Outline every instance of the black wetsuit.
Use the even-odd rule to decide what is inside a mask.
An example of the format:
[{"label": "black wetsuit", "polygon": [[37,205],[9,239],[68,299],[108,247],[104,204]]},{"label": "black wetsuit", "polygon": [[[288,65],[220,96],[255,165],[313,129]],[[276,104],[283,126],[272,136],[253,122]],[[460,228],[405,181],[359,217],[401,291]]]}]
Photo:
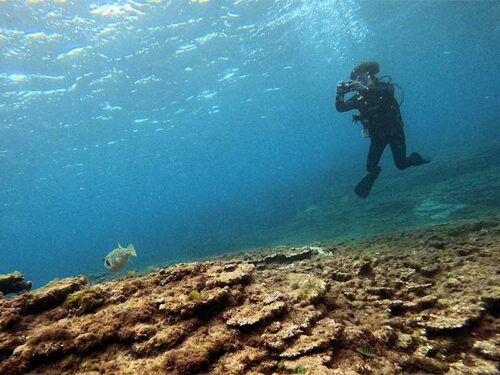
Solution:
[{"label": "black wetsuit", "polygon": [[[419,165],[428,162],[416,153],[412,153],[408,158],[406,155],[406,144],[402,117],[400,111],[399,105],[394,95],[394,85],[376,80],[375,84],[369,87],[367,92],[363,94],[358,92],[346,101],[344,101],[344,94],[341,93],[336,95],[336,107],[337,111],[342,112],[357,109],[360,113],[359,119],[363,125],[368,130],[371,142],[367,160],[367,170],[370,176],[366,177],[372,179],[371,184],[380,172],[379,161],[386,146],[390,145],[394,161],[398,169],[405,169],[411,166]],[[359,193],[356,189],[356,193],[364,198],[368,195],[371,185],[370,183],[366,192]]]}]

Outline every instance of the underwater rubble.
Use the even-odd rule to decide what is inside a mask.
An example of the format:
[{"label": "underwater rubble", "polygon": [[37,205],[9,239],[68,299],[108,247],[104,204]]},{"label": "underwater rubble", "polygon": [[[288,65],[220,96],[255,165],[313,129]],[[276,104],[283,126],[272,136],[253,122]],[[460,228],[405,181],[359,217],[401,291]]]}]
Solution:
[{"label": "underwater rubble", "polygon": [[[491,219],[408,231],[356,240],[298,248],[282,247],[221,256],[203,262],[183,263],[156,270],[141,276],[128,275],[119,279],[90,285],[85,277],[56,280],[42,288],[0,300],[0,374],[143,374],[166,373],[176,375],[211,374],[321,374],[344,375],[367,374],[498,374],[500,370],[500,288],[499,275],[500,253],[500,218]],[[17,275],[21,289],[7,289],[7,294],[29,289]]]}]

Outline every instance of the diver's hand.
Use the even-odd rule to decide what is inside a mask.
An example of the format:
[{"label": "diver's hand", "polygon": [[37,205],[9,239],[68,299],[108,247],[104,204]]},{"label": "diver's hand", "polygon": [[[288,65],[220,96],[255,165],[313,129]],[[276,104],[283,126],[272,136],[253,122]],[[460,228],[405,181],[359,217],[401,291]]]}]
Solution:
[{"label": "diver's hand", "polygon": [[365,93],[368,92],[368,87],[359,82],[355,81],[353,82],[352,82],[350,86],[353,91],[357,91],[361,93]]},{"label": "diver's hand", "polygon": [[343,97],[343,96],[346,92],[346,82],[344,81],[340,81],[337,83],[336,90],[336,96],[339,97]]},{"label": "diver's hand", "polygon": [[352,81],[351,80],[345,81],[342,80],[338,82],[337,87],[337,95],[338,97],[342,97],[347,93],[348,93],[355,90],[354,89],[352,86]]}]

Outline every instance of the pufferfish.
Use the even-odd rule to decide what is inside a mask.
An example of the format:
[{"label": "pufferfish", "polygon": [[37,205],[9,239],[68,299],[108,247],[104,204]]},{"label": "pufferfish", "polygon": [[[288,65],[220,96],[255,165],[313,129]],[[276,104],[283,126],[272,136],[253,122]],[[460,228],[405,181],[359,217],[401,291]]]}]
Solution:
[{"label": "pufferfish", "polygon": [[131,243],[125,248],[118,243],[118,247],[113,250],[107,255],[103,259],[105,267],[111,271],[116,271],[124,267],[127,263],[130,255],[137,256],[136,251],[134,247]]}]

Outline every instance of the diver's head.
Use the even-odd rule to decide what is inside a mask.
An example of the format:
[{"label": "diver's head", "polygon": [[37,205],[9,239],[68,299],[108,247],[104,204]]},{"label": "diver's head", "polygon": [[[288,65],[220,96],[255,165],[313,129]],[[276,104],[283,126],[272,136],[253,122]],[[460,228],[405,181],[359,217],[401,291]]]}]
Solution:
[{"label": "diver's head", "polygon": [[357,81],[365,85],[370,85],[374,80],[376,75],[379,71],[379,66],[378,62],[374,61],[365,61],[360,64],[353,69],[350,75],[350,79]]},{"label": "diver's head", "polygon": [[374,78],[367,72],[365,72],[355,77],[354,81],[356,81],[364,85],[365,86],[371,86],[374,82]]}]

